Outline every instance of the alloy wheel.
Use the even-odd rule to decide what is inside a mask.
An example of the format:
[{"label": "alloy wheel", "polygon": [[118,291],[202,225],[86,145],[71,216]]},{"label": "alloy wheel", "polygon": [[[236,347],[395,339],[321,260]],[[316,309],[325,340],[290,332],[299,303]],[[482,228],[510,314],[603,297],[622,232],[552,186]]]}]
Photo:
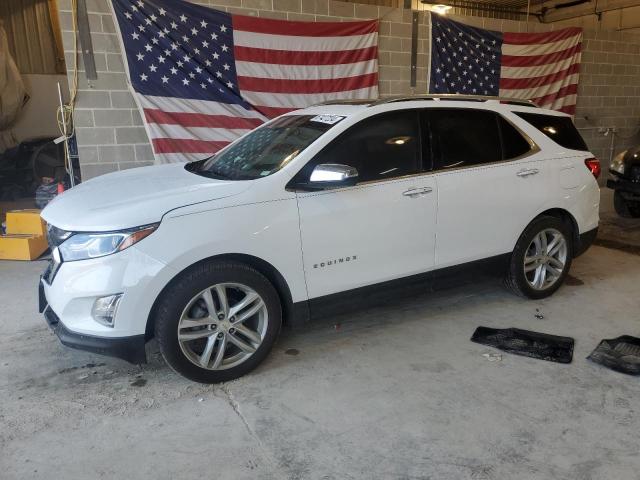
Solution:
[{"label": "alloy wheel", "polygon": [[261,345],[267,332],[268,320],[267,306],[261,296],[248,286],[237,283],[220,283],[212,286],[200,292],[190,300],[181,315],[178,325],[178,342],[183,353],[196,366],[209,370],[222,370],[234,367],[246,361]]},{"label": "alloy wheel", "polygon": [[553,228],[549,228],[539,232],[532,240],[526,252],[524,259],[524,269],[525,277],[530,286],[536,290],[545,290],[555,285],[562,275],[567,261],[568,249],[566,238],[561,232]]}]

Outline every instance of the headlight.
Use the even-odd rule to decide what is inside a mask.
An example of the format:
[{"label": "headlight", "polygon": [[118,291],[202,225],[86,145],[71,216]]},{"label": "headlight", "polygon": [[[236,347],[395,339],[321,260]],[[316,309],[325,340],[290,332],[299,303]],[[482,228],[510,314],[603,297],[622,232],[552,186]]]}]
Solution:
[{"label": "headlight", "polygon": [[627,152],[626,150],[625,150],[614,157],[613,161],[610,165],[610,170],[611,170],[618,173],[624,176],[625,170],[624,157]]},{"label": "headlight", "polygon": [[126,249],[143,239],[155,231],[159,224],[155,224],[117,232],[101,233],[76,233],[72,235],[59,246],[59,251],[63,261],[73,261],[100,257],[112,254]]}]

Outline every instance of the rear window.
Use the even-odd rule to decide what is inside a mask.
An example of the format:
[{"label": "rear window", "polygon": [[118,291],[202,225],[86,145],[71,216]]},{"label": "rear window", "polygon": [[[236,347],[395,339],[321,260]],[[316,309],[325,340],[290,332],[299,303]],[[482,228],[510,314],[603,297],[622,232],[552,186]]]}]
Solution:
[{"label": "rear window", "polygon": [[512,112],[526,121],[555,142],[561,146],[568,149],[584,151],[588,151],[588,147],[575,127],[570,117],[546,115],[542,114],[518,112]]}]

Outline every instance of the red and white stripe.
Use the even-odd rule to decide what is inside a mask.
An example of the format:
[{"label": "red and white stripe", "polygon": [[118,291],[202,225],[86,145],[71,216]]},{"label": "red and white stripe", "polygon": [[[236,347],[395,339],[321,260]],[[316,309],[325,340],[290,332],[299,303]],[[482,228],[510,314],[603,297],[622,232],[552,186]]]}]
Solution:
[{"label": "red and white stripe", "polygon": [[376,98],[378,94],[378,21],[338,22],[304,22],[276,20],[233,15],[234,52],[240,95],[253,109],[209,101],[137,95],[156,157],[159,162],[187,161],[204,158],[217,151],[270,118],[327,100]]},{"label": "red and white stripe", "polygon": [[286,112],[328,100],[374,98],[378,95],[378,21],[340,22],[314,22],[286,21],[233,15],[234,54],[236,61],[236,69],[241,95],[258,111],[270,118]]},{"label": "red and white stripe", "polygon": [[504,33],[503,39],[500,84],[500,96],[532,100],[542,107],[556,110],[571,114],[575,113],[582,44],[582,28],[568,28],[552,32],[542,33]]},{"label": "red and white stripe", "polygon": [[167,97],[136,95],[144,114],[144,119],[157,162],[163,163],[198,160],[209,156],[267,120],[260,112],[246,109],[238,105],[221,103],[212,101],[194,100]]}]

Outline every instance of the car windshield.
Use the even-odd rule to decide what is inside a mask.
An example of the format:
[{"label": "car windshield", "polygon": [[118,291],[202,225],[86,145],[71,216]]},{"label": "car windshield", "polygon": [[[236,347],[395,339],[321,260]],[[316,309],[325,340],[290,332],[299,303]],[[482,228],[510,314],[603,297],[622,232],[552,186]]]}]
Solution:
[{"label": "car windshield", "polygon": [[333,115],[287,115],[279,118],[256,129],[228,147],[190,170],[198,174],[215,178],[231,180],[249,180],[267,176],[282,168],[327,131],[346,117]]}]

